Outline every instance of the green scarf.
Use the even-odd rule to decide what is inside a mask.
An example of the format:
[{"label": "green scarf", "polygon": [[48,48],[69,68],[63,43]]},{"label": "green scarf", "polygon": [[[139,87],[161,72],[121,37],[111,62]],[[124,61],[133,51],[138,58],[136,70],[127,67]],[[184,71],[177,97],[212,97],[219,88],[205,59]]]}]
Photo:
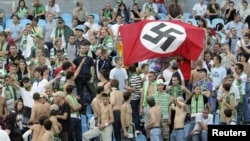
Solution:
[{"label": "green scarf", "polygon": [[[0,42],[1,48],[0,46],[1,49],[0,50],[3,51],[7,51],[8,47],[8,42],[6,40],[4,43]],[[5,61],[7,60],[7,57],[5,56],[2,57],[4,62]]]},{"label": "green scarf", "polygon": [[[171,86],[170,91],[170,95],[174,97],[175,98],[176,98],[183,95],[183,91],[181,87],[181,85],[177,85],[175,86]],[[176,95],[175,91],[177,87],[177,95]]]},{"label": "green scarf", "polygon": [[192,114],[194,114],[198,113],[202,111],[204,107],[204,102],[203,95],[201,94],[198,95],[198,100],[195,99],[197,98],[194,94],[192,97],[191,104],[191,108]]},{"label": "green scarf", "polygon": [[148,82],[144,84],[144,94],[143,105],[141,106],[146,107],[147,105],[147,99],[146,101],[148,94],[148,88],[150,84],[150,83],[154,85],[155,91],[154,89],[155,92],[153,93],[157,93],[157,82],[155,81],[153,82]]},{"label": "green scarf", "polygon": [[[79,104],[76,98],[69,94],[65,97],[67,98],[71,101],[74,106],[78,106]],[[71,113],[77,114],[77,116],[79,116],[79,112],[75,112],[71,111]]]},{"label": "green scarf", "polygon": [[169,106],[168,105],[168,101],[169,95],[165,92],[164,91],[161,95],[161,100],[159,100],[159,96],[158,92],[154,94],[154,97],[156,105],[157,105],[161,106],[162,110],[162,114],[164,115],[168,115],[168,110]]},{"label": "green scarf", "polygon": [[66,77],[64,71],[61,71],[60,73],[61,79],[60,77],[59,88],[58,87],[59,91],[63,91],[64,89],[64,85],[66,81]]},{"label": "green scarf", "polygon": [[238,88],[240,94],[240,98],[239,103],[243,103],[243,95],[242,88],[242,84],[239,80],[238,82],[237,80],[236,85]]},{"label": "green scarf", "polygon": [[[11,92],[10,87],[11,86],[6,85],[5,91],[6,93],[6,101],[10,100],[11,98],[12,100],[14,95],[14,101],[18,100],[17,99],[16,91],[15,88],[11,88],[12,90]],[[12,94],[12,92],[13,92],[13,93]]]}]

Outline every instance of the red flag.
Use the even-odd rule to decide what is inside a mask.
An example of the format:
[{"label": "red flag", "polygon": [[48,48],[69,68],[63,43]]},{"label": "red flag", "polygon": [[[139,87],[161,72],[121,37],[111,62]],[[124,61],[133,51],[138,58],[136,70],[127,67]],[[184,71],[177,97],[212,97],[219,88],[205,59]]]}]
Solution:
[{"label": "red flag", "polygon": [[178,20],[168,21],[150,21],[147,20],[131,24],[127,24],[120,27],[120,32],[122,40],[123,48],[124,64],[127,65],[133,64],[143,60],[148,59],[171,56],[179,54],[183,55],[186,58],[191,60],[196,61],[203,49],[205,33],[205,31],[201,28],[182,22]]}]

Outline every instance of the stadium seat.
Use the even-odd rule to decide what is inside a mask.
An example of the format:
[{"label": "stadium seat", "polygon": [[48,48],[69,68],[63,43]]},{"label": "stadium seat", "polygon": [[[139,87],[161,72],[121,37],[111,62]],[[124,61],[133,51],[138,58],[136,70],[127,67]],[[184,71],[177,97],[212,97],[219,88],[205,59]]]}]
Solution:
[{"label": "stadium seat", "polygon": [[63,13],[60,15],[63,20],[64,20],[66,25],[69,23],[71,23],[73,18],[73,15],[69,13]]},{"label": "stadium seat", "polygon": [[192,14],[190,13],[185,12],[187,13],[183,13],[184,21],[185,21],[191,18],[189,17],[192,16]]},{"label": "stadium seat", "polygon": [[22,25],[22,27],[25,27],[27,23],[31,23],[31,20],[27,19],[21,19],[20,21],[20,25]]},{"label": "stadium seat", "polygon": [[99,23],[100,21],[99,14],[95,13],[91,13],[91,15],[94,15],[94,21],[95,23]]},{"label": "stadium seat", "polygon": [[42,19],[39,19],[38,24],[38,26],[42,28],[46,25],[46,21]]},{"label": "stadium seat", "polygon": [[11,15],[9,14],[5,15],[5,19],[4,17],[5,21],[9,19],[11,19]]},{"label": "stadium seat", "polygon": [[13,24],[13,23],[12,19],[8,19],[8,21],[7,19],[5,23],[6,23],[5,29],[6,28],[10,28]]},{"label": "stadium seat", "polygon": [[219,18],[214,18],[216,19],[213,19],[211,23],[213,28],[215,28],[218,23],[223,23],[221,24],[225,25],[225,23],[223,19]]},{"label": "stadium seat", "polygon": [[158,20],[167,20],[167,15],[163,13],[158,13],[158,17],[161,18]]},{"label": "stadium seat", "polygon": [[210,20],[206,18],[204,18],[207,22],[207,27],[213,28]]},{"label": "stadium seat", "polygon": [[198,24],[197,20],[193,19],[188,19],[184,22],[191,22],[193,24],[191,25],[198,26]]},{"label": "stadium seat", "polygon": [[0,32],[4,31],[4,28],[1,24],[0,27]]}]

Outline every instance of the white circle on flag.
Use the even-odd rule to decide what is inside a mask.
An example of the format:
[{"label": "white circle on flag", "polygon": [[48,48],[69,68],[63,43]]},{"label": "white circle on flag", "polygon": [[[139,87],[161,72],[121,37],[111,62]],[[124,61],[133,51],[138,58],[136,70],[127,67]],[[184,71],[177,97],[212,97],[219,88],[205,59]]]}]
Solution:
[{"label": "white circle on flag", "polygon": [[[150,22],[145,25],[142,30],[140,36],[140,40],[143,46],[149,50],[156,53],[163,54],[169,53],[173,52],[178,49],[179,46],[184,42],[186,38],[186,34],[185,29],[181,26],[180,25],[168,22],[160,21],[156,21],[154,22]],[[168,42],[166,47],[166,41]],[[147,39],[146,37],[147,35]]]}]

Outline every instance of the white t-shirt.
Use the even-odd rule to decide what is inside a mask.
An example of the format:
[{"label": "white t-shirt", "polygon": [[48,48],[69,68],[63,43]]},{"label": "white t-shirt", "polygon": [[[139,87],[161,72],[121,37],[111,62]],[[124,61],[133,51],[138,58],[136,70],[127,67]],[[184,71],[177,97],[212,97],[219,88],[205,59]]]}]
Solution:
[{"label": "white t-shirt", "polygon": [[45,90],[45,88],[44,88],[48,82],[46,79],[43,79],[39,81],[35,81],[32,86],[32,89],[34,93],[37,92],[44,92]]},{"label": "white t-shirt", "polygon": [[23,100],[24,107],[25,106],[31,108],[33,107],[34,103],[33,97],[34,91],[32,90],[34,90],[32,87],[30,91],[28,91],[24,88],[20,88],[20,93],[19,93]]},{"label": "white t-shirt", "polygon": [[128,78],[128,76],[126,70],[123,68],[118,68],[117,67],[113,68],[110,72],[110,79],[117,79],[119,82],[119,90],[123,92],[125,91],[124,86],[125,88],[125,80],[129,79]]},{"label": "white t-shirt", "polygon": [[[168,85],[169,85],[170,81],[171,83],[171,77],[172,79],[173,72],[168,69],[165,69],[163,72],[163,76],[165,80],[165,84]],[[184,78],[181,71],[180,70],[179,68],[178,71],[180,75],[182,82],[184,79]]]},{"label": "white t-shirt", "polygon": [[195,13],[195,16],[200,16],[205,15],[207,9],[207,5],[203,4],[202,6],[200,3],[198,3],[194,5],[192,9]]},{"label": "white t-shirt", "polygon": [[[212,114],[208,114],[208,117],[205,119],[202,114],[203,113],[197,113],[196,116],[195,121],[196,119],[195,124],[195,126],[193,130],[199,129],[200,128],[199,123],[199,122],[204,124],[205,125],[212,125],[213,123],[213,115]],[[196,132],[193,134],[197,134],[201,132]]]}]

